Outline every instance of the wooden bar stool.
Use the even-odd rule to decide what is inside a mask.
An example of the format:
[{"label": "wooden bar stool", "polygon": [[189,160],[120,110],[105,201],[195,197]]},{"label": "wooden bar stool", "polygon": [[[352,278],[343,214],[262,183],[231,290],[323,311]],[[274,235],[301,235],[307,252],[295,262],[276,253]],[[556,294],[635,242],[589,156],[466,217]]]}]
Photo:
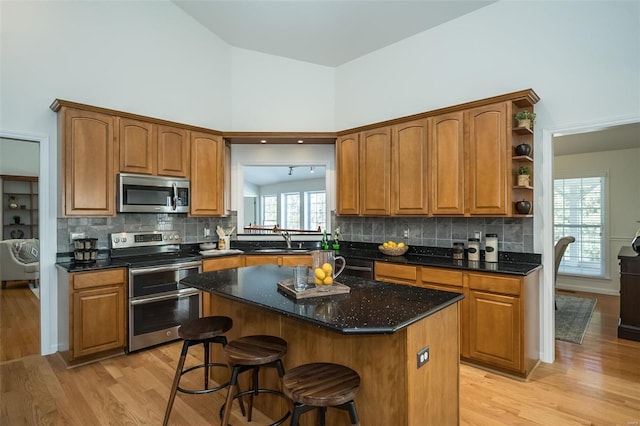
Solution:
[{"label": "wooden bar stool", "polygon": [[[227,398],[225,404],[220,408],[221,426],[227,426],[231,414],[233,399],[249,396],[247,419],[250,423],[252,419],[253,398],[261,393],[268,393],[286,397],[281,391],[259,387],[258,376],[260,368],[269,367],[276,369],[280,378],[284,377],[284,368],[281,359],[287,351],[287,342],[279,337],[265,335],[244,336],[230,342],[224,348],[229,363],[232,368]],[[237,393],[238,387],[238,376],[241,372],[252,370],[252,388],[246,391]],[[291,412],[287,411],[285,415],[269,426],[281,425],[290,416]]]},{"label": "wooden bar stool", "polygon": [[[228,370],[228,365],[223,363],[215,363],[209,362],[209,353],[210,349],[209,344],[214,343],[221,344],[223,348],[227,343],[227,338],[222,334],[232,328],[233,323],[231,318],[223,316],[211,316],[196,319],[186,324],[182,325],[178,328],[178,336],[184,340],[181,354],[176,371],[164,419],[163,425],[167,425],[177,391],[189,394],[203,394],[217,391],[228,386],[228,382],[209,389],[209,371],[210,367],[223,367]],[[204,369],[204,388],[195,390],[180,388],[179,383],[182,375],[200,368]],[[189,346],[203,344],[204,348],[204,363],[183,370]]]},{"label": "wooden bar stool", "polygon": [[291,426],[297,426],[301,415],[308,411],[315,409],[319,410],[317,424],[324,426],[327,407],[333,407],[348,411],[350,419],[352,425],[359,425],[359,420],[355,405],[354,398],[359,389],[360,377],[357,372],[345,366],[331,363],[311,363],[298,366],[288,371],[283,378],[283,393],[293,401],[293,410]]}]

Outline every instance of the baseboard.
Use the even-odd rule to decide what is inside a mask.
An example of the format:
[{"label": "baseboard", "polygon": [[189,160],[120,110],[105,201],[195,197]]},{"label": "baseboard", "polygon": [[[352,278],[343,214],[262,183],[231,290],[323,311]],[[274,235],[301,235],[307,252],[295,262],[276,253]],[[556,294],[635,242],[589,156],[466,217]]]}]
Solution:
[{"label": "baseboard", "polygon": [[562,286],[558,285],[556,287],[557,290],[560,290],[576,292],[583,292],[590,293],[607,295],[616,296],[620,296],[619,290],[615,290],[606,288],[600,288],[591,286],[569,285],[563,284]]}]

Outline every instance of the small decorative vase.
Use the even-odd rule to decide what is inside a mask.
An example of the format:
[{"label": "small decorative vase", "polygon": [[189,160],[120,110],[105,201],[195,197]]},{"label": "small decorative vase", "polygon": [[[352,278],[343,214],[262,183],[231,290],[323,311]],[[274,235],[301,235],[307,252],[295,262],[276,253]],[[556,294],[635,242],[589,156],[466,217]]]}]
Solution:
[{"label": "small decorative vase", "polygon": [[20,224],[21,221],[20,216],[14,216],[13,219],[14,219],[14,223],[16,224]]},{"label": "small decorative vase", "polygon": [[516,210],[519,214],[529,214],[531,210],[531,204],[528,200],[523,200],[521,201],[516,202],[515,206]]},{"label": "small decorative vase", "polygon": [[19,206],[17,201],[15,197],[14,196],[10,196],[8,200],[8,208],[11,209],[17,209]]},{"label": "small decorative vase", "polygon": [[531,152],[531,147],[530,145],[525,143],[526,144],[521,144],[515,147],[515,151],[516,155],[521,156],[528,156]]},{"label": "small decorative vase", "polygon": [[518,186],[529,186],[530,184],[530,175],[518,175]]}]

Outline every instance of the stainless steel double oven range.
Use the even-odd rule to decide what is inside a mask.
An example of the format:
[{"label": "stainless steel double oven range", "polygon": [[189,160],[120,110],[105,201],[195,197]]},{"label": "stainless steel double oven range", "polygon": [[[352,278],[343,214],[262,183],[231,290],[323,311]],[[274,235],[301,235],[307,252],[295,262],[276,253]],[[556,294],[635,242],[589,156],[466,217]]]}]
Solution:
[{"label": "stainless steel double oven range", "polygon": [[181,284],[180,280],[190,275],[201,273],[201,259],[197,254],[181,252],[182,236],[176,231],[129,232],[110,233],[111,257],[129,263],[128,276],[128,338],[127,353],[162,343],[178,339],[177,329],[181,324],[202,316],[201,291]]}]

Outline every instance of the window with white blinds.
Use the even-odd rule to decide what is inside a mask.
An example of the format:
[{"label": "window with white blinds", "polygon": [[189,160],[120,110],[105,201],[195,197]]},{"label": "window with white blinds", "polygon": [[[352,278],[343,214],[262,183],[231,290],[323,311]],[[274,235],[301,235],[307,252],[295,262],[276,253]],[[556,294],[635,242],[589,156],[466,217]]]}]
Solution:
[{"label": "window with white blinds", "polygon": [[605,206],[605,176],[600,176],[562,179],[554,179],[554,242],[564,236],[572,236],[577,240],[569,245],[564,255],[559,269],[559,273],[597,277],[603,277],[605,273],[605,219],[606,215]]}]

